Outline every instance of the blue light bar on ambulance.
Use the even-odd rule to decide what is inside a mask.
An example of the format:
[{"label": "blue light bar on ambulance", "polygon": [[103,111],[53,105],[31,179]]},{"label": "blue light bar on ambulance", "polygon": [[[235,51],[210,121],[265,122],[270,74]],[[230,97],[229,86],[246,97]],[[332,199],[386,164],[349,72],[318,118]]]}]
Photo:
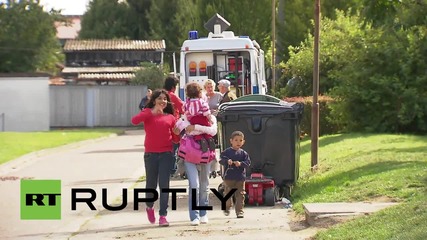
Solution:
[{"label": "blue light bar on ambulance", "polygon": [[191,40],[198,39],[198,31],[189,31],[188,36],[190,41]]}]

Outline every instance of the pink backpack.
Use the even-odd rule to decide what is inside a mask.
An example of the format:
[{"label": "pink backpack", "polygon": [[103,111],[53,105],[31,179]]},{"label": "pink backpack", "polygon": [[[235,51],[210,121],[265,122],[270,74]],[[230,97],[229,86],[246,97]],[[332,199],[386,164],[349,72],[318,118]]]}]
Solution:
[{"label": "pink backpack", "polygon": [[188,162],[196,164],[204,163],[208,163],[215,159],[215,150],[211,150],[209,148],[207,152],[203,152],[201,150],[200,144],[195,141],[193,137],[194,136],[188,135],[186,134],[181,138],[180,145],[178,149],[178,156]]}]

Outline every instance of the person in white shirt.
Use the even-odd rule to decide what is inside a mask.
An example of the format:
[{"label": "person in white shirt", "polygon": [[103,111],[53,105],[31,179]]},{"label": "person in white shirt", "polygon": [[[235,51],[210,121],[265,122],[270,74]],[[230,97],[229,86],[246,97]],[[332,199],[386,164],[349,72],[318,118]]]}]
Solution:
[{"label": "person in white shirt", "polygon": [[[209,176],[211,172],[210,167],[210,163],[200,164],[194,164],[184,160],[185,170],[186,176],[188,180],[189,186],[189,195],[188,202],[191,225],[196,226],[200,224],[200,223],[204,224],[208,223],[208,218],[206,210],[192,210],[192,189],[196,189],[197,197],[196,196],[197,201],[196,202],[197,206],[209,206],[209,199],[208,195],[209,187]],[[188,123],[183,123],[184,128],[175,127],[174,132],[176,134],[185,129],[185,132],[189,133],[193,131],[197,131],[205,133],[213,136],[217,134],[217,120],[215,116],[209,115],[211,126],[193,125],[189,125],[188,121],[184,119]]]}]

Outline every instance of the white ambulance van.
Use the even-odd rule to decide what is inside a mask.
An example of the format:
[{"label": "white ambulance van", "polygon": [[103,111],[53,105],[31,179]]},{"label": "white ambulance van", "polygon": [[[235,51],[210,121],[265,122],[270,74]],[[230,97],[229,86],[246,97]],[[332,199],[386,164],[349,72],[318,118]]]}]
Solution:
[{"label": "white ambulance van", "polygon": [[266,94],[267,90],[267,86],[265,72],[265,62],[264,52],[256,41],[251,39],[247,36],[237,36],[231,31],[224,31],[231,25],[227,21],[218,14],[217,14],[204,25],[210,32],[207,38],[198,38],[198,31],[189,31],[189,39],[184,41],[181,48],[180,59],[180,66],[178,76],[180,81],[179,86],[179,95],[181,99],[185,99],[184,89],[186,84],[192,82],[196,82],[203,86],[206,79],[211,79],[217,83],[222,79],[228,79],[231,83],[231,89],[238,97],[250,94]]}]

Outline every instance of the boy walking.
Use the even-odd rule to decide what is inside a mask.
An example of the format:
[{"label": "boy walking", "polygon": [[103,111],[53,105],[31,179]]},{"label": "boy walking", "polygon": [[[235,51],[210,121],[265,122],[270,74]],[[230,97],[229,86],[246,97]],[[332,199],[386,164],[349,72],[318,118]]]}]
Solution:
[{"label": "boy walking", "polygon": [[[224,176],[223,176],[225,188],[224,195],[227,195],[233,188],[238,190],[234,193],[235,201],[235,210],[237,218],[244,218],[244,212],[243,210],[245,198],[245,188],[246,170],[250,165],[250,158],[247,152],[241,148],[245,144],[244,135],[241,131],[234,131],[231,135],[230,142],[231,146],[223,151],[220,156],[220,164],[224,166]],[[226,203],[226,209],[223,213],[227,216],[229,215],[232,203],[232,198],[229,198]]]}]

